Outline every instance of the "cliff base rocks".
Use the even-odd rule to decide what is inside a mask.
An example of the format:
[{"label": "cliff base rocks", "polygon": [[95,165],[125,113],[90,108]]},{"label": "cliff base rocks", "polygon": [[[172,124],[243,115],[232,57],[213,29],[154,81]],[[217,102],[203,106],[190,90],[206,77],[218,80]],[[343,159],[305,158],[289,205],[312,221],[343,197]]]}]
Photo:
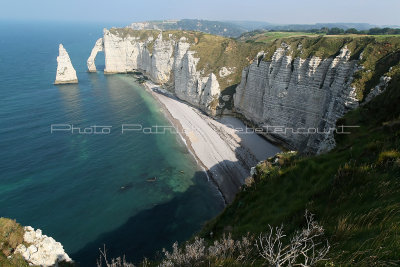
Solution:
[{"label": "cliff base rocks", "polygon": [[51,237],[42,234],[42,231],[38,229],[35,231],[32,227],[28,226],[23,228],[25,229],[24,237],[24,241],[30,245],[26,247],[24,244],[20,244],[16,249],[14,253],[18,253],[22,255],[25,260],[31,264],[35,265],[44,266],[54,266],[56,263],[64,261],[67,262],[72,262],[71,258],[66,254],[61,243],[57,242]]}]

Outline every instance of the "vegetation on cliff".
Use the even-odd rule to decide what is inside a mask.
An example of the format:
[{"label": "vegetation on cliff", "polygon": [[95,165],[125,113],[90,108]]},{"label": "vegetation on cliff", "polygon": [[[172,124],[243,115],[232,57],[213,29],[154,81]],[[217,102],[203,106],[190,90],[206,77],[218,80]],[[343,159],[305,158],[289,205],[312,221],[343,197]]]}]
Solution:
[{"label": "vegetation on cliff", "polygon": [[[195,57],[200,59],[195,69],[201,72],[203,76],[207,76],[212,73],[216,74],[222,91],[231,86],[240,82],[241,74],[242,69],[252,61],[259,51],[263,50],[263,44],[251,44],[243,42],[239,42],[234,39],[209,34],[195,31],[184,31],[173,30],[162,32],[162,37],[164,41],[172,40],[177,43],[184,36],[185,41],[191,44],[189,50],[195,52]],[[153,52],[155,41],[161,32],[157,30],[134,30],[130,28],[111,28],[110,33],[124,39],[129,37],[138,41],[144,42],[150,54]],[[232,74],[222,77],[218,73],[224,67],[233,70]]]},{"label": "vegetation on cliff", "polygon": [[229,37],[234,37],[238,36],[247,30],[246,28],[237,23],[226,22],[194,19],[184,19],[180,20],[174,20],[154,21],[150,21],[139,23],[133,23],[129,26],[134,29],[148,29],[171,30],[177,30],[198,31],[206,33],[224,36]]},{"label": "vegetation on cliff", "polygon": [[15,249],[18,245],[23,243],[24,239],[23,240],[24,231],[23,227],[14,220],[9,219],[5,218],[0,218],[0,266],[5,267],[10,267],[14,266],[23,267],[30,265],[24,260],[20,254],[14,254]]},{"label": "vegetation on cliff", "polygon": [[340,35],[353,36],[357,35],[362,36],[366,36],[366,35],[387,37],[390,36],[396,36],[400,34],[400,29],[396,28],[372,28],[368,30],[358,30],[355,28],[341,29],[343,28],[334,27],[332,28],[324,27],[319,29],[301,30],[257,30],[249,32],[244,33],[238,37],[239,40],[249,42],[267,42],[278,38],[289,37],[307,36],[332,35]]},{"label": "vegetation on cliff", "polygon": [[[154,266],[165,267],[181,266],[181,267],[232,266],[260,266],[264,265],[273,266],[312,266],[319,263],[326,262],[326,256],[330,248],[329,242],[327,242],[324,236],[324,230],[313,217],[315,216],[306,210],[305,217],[305,224],[304,228],[294,233],[292,237],[288,239],[282,226],[273,228],[270,224],[267,230],[257,236],[248,234],[236,240],[232,238],[231,234],[225,235],[211,243],[202,238],[196,237],[191,241],[179,246],[177,242],[174,243],[171,251],[164,249],[160,260],[156,262],[145,259],[139,266],[146,267]],[[124,259],[126,258],[108,259],[106,249],[100,250],[101,255],[97,263],[97,267],[133,267],[133,265]]]},{"label": "vegetation on cliff", "polygon": [[256,21],[214,21],[194,19],[183,19],[181,20],[169,20],[149,21],[136,23],[132,23],[129,27],[138,30],[175,30],[198,31],[206,33],[228,37],[240,37],[253,35],[254,33],[267,32],[303,32],[312,33],[335,34],[399,34],[400,30],[397,28],[378,28],[377,26],[366,23],[327,23],[284,25],[277,25],[266,22]]},{"label": "vegetation on cliff", "polygon": [[346,46],[351,51],[351,60],[359,60],[360,69],[355,73],[354,77],[353,86],[356,88],[357,98],[360,102],[365,98],[372,88],[378,84],[380,79],[385,73],[389,72],[390,68],[398,63],[400,59],[400,37],[364,36],[333,36],[335,37],[321,36],[310,37],[305,36],[280,38],[266,43],[264,60],[270,61],[276,49],[283,46],[288,48],[287,55],[290,55],[294,58],[299,57],[303,59],[309,58],[315,56],[323,59],[337,56],[341,49]]}]

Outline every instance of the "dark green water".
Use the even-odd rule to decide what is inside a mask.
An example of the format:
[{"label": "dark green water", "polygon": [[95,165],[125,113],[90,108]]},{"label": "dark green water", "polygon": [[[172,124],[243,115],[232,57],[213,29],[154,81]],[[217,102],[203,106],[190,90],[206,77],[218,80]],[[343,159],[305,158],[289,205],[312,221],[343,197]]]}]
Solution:
[{"label": "dark green water", "polygon": [[[129,260],[137,261],[144,256],[151,257],[163,247],[170,247],[175,240],[181,241],[188,238],[199,229],[204,222],[217,214],[224,206],[218,192],[200,169],[178,136],[174,134],[148,135],[136,132],[121,134],[121,125],[125,123],[139,123],[146,127],[154,125],[170,125],[156,101],[129,75],[105,75],[101,72],[92,74],[86,72],[86,60],[96,39],[101,36],[102,29],[101,25],[80,25],[8,23],[2,22],[0,28],[2,35],[0,45],[0,216],[13,218],[22,224],[42,229],[44,233],[62,243],[68,254],[84,266],[94,266],[98,255],[98,248],[106,244],[110,256],[126,255]],[[61,41],[69,53],[78,75],[79,85],[54,86],[58,45]],[[86,135],[63,132],[50,133],[50,125],[61,123],[83,128],[98,125],[112,126],[111,133],[106,135]],[[98,70],[104,65],[104,56],[97,59]],[[154,183],[146,180],[152,177],[158,177]]]}]

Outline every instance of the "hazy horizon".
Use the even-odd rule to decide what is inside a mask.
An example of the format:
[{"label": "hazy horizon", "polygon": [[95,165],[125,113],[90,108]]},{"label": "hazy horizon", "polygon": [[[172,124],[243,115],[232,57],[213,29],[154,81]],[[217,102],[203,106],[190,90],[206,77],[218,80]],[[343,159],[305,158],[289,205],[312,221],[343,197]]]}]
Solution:
[{"label": "hazy horizon", "polygon": [[400,25],[400,18],[397,13],[400,8],[400,0],[384,0],[380,1],[366,0],[338,0],[331,4],[325,1],[309,0],[300,1],[296,0],[288,0],[281,2],[266,0],[249,0],[245,2],[238,0],[230,0],[214,1],[210,0],[196,1],[173,0],[167,1],[159,0],[134,2],[127,0],[115,0],[111,5],[109,1],[101,0],[88,0],[84,2],[73,0],[62,2],[51,0],[41,0],[35,1],[25,0],[15,1],[5,0],[0,11],[0,20],[31,21],[52,21],[75,22],[110,23],[125,25],[134,22],[153,20],[188,19],[198,19],[222,21],[250,21],[267,22],[273,24],[304,24],[327,23],[368,23],[374,25]]}]

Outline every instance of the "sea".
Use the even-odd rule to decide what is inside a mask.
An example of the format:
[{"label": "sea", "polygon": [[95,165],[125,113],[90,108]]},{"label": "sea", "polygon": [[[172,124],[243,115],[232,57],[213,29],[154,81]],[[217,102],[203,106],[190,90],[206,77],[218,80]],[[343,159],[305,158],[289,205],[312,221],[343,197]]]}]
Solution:
[{"label": "sea", "polygon": [[[198,232],[205,223],[223,210],[225,204],[220,194],[188,150],[180,136],[170,131],[158,133],[143,130],[157,126],[172,127],[158,103],[137,81],[132,74],[103,75],[104,56],[101,52],[96,59],[97,73],[87,73],[86,61],[96,40],[102,36],[103,28],[121,25],[49,22],[11,21],[0,21],[0,216],[14,219],[22,225],[41,229],[44,234],[52,237],[63,245],[70,257],[81,266],[96,266],[100,248],[106,247],[108,258],[124,256],[130,261],[137,263],[145,257],[152,258],[157,257],[163,248],[170,249],[174,241],[183,242]],[[54,85],[57,63],[58,47],[60,43],[64,45],[77,72],[79,85]]]}]

